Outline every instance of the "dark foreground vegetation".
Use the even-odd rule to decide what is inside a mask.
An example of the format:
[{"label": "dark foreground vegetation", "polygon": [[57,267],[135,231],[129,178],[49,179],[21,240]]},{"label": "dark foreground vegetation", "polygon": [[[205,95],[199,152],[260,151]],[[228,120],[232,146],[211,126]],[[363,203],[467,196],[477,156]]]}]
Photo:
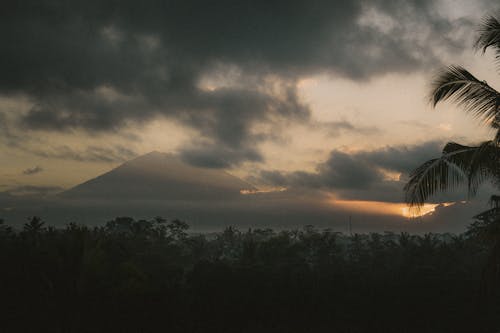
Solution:
[{"label": "dark foreground vegetation", "polygon": [[420,236],[390,233],[348,236],[326,230],[318,231],[311,227],[293,231],[251,230],[243,232],[230,228],[215,235],[189,235],[186,223],[156,218],[150,221],[117,218],[102,227],[94,228],[71,224],[62,230],[48,227],[38,218],[34,218],[20,231],[0,223],[1,331],[6,332],[450,332],[497,332],[500,328],[500,299],[498,291],[498,248],[492,221],[480,220],[464,235],[430,234]]}]

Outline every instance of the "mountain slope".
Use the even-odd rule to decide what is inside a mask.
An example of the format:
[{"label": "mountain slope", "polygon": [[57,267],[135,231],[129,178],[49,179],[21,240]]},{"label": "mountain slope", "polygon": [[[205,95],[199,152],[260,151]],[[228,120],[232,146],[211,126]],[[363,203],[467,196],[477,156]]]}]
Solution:
[{"label": "mountain slope", "polygon": [[194,167],[189,165],[172,155],[158,152],[152,152],[127,162],[108,172],[74,187],[62,193],[61,196],[65,198],[86,199],[122,199],[145,200],[192,200],[225,199],[236,198],[240,196],[240,190],[255,188],[251,185],[238,178],[220,170]]}]

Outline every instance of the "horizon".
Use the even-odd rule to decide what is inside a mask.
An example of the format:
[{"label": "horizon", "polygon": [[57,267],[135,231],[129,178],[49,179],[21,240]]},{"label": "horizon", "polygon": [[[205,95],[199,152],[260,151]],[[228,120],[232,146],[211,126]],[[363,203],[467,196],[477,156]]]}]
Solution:
[{"label": "horizon", "polygon": [[[194,233],[220,232],[228,227],[241,229],[254,228],[270,228],[276,230],[299,229],[308,225],[343,233],[350,232],[360,233],[383,232],[410,232],[415,234],[436,233],[463,233],[472,217],[467,215],[482,209],[478,200],[472,202],[460,201],[425,204],[415,211],[405,203],[395,202],[352,200],[341,200],[328,193],[292,187],[261,190],[250,183],[219,169],[192,166],[182,161],[178,155],[154,151],[137,157],[69,189],[49,188],[43,194],[36,188],[24,187],[15,192],[5,191],[1,200],[11,209],[5,209],[2,216],[7,224],[19,229],[34,216],[40,216],[44,222],[56,227],[64,227],[69,223],[97,226],[121,216],[148,220],[156,216],[161,216],[170,220],[180,219],[186,222]],[[451,223],[445,223],[451,218]]]}]

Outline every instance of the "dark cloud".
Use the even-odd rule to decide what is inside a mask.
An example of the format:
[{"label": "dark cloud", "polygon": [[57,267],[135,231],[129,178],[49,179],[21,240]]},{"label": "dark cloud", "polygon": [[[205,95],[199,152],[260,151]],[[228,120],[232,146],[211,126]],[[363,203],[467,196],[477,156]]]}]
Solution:
[{"label": "dark cloud", "polygon": [[83,150],[76,150],[64,145],[41,150],[31,149],[29,152],[39,157],[72,160],[82,162],[124,162],[138,155],[133,151],[120,145],[106,147],[90,146]]},{"label": "dark cloud", "polygon": [[262,181],[267,184],[277,186],[287,186],[311,188],[340,189],[361,189],[370,188],[373,183],[384,177],[376,168],[365,161],[358,159],[353,155],[338,151],[332,151],[327,161],[318,165],[315,173],[300,171],[289,173],[282,173],[278,171],[262,171],[260,174]]},{"label": "dark cloud", "polygon": [[[3,43],[0,58],[0,94],[23,94],[32,101],[34,107],[21,119],[26,129],[63,130],[81,128],[91,131],[114,131],[130,122],[141,123],[158,116],[173,117],[200,131],[204,139],[212,141],[225,160],[210,162],[220,166],[239,161],[243,155],[255,160],[258,153],[242,153],[238,150],[249,151],[267,135],[250,131],[252,126],[260,122],[271,124],[282,119],[308,119],[310,109],[297,97],[296,82],[301,76],[327,72],[357,80],[366,80],[376,75],[391,72],[408,72],[439,65],[438,53],[444,51],[456,52],[462,41],[452,37],[458,25],[438,15],[433,1],[298,1],[226,1],[211,2],[189,1],[126,1],[32,1],[5,2],[0,15],[0,37]],[[210,74],[230,81],[222,88],[219,81],[209,90],[199,86]],[[227,78],[228,68],[235,68],[239,75]],[[461,20],[460,27],[468,24],[466,20]],[[276,82],[282,87],[275,90]]]},{"label": "dark cloud", "polygon": [[[4,115],[0,109],[0,143],[10,148],[14,148],[20,151],[40,157],[71,160],[83,162],[124,162],[137,156],[136,152],[129,148],[119,144],[112,145],[104,143],[100,146],[92,145],[82,149],[73,148],[67,145],[61,145],[55,146],[43,140],[42,136],[36,135],[30,135],[27,133],[15,129],[15,122]],[[44,170],[40,167],[36,167],[23,170],[23,174],[28,175],[38,173]],[[133,137],[121,136],[128,140],[137,140],[137,138]]]},{"label": "dark cloud", "polygon": [[13,128],[12,123],[4,113],[0,112],[0,142],[6,146],[12,148],[18,148],[22,146],[27,141],[27,137],[22,135],[21,133],[17,133]]},{"label": "dark cloud", "polygon": [[261,162],[263,159],[259,151],[251,148],[230,149],[224,146],[210,145],[202,145],[202,146],[183,149],[180,155],[182,160],[194,166],[212,168],[227,168],[233,165],[236,165],[242,162],[247,161]]},{"label": "dark cloud", "polygon": [[43,168],[39,166],[35,166],[35,167],[28,168],[22,171],[22,174],[27,175],[33,175],[42,172],[44,170]]},{"label": "dark cloud", "polygon": [[[404,182],[410,172],[425,161],[440,155],[443,142],[432,141],[416,145],[387,147],[371,151],[362,151],[350,154],[335,150],[331,152],[327,160],[317,165],[316,172],[309,172],[299,171],[288,173],[277,171],[261,171],[257,180],[264,184],[273,186],[296,187],[323,189],[335,192],[345,199],[387,201],[399,202],[403,201],[403,190]],[[401,173],[401,179],[388,179],[386,172]],[[464,200],[463,196],[454,196],[458,200]]]},{"label": "dark cloud", "polygon": [[[248,1],[235,3],[228,1],[209,3],[194,1],[143,1],[139,7],[133,0],[107,3],[93,0],[85,2],[26,1],[4,5],[2,21],[5,40],[16,43],[6,43],[3,55],[10,65],[3,80],[2,86],[13,89],[31,87],[37,90],[92,88],[104,84],[116,85],[127,92],[142,88],[135,84],[163,83],[157,90],[170,85],[182,89],[192,87],[198,74],[218,62],[230,63],[252,70],[264,70],[282,73],[301,73],[327,68],[355,77],[392,69],[411,69],[419,66],[419,60],[413,53],[420,45],[413,45],[408,34],[397,36],[390,30],[404,31],[407,24],[422,20],[441,32],[446,29],[443,19],[434,14],[435,9],[431,1],[410,1],[394,3],[387,1],[374,1],[370,4],[360,1]],[[358,23],[370,10],[393,18],[395,26],[386,31],[380,28],[376,16],[365,24]],[[399,20],[405,14],[405,22]],[[373,49],[382,51],[378,55]]]},{"label": "dark cloud", "polygon": [[356,156],[337,151],[332,151],[329,158],[325,163],[319,165],[317,169],[320,180],[320,184],[329,188],[335,188],[339,189],[346,188],[368,188],[373,183],[381,178],[380,172],[364,160],[356,158]]},{"label": "dark cloud", "polygon": [[427,160],[440,156],[444,145],[444,141],[431,141],[420,144],[405,146],[390,146],[372,151],[366,152],[360,152],[353,155],[355,159],[365,161],[376,167],[379,167],[391,171],[403,173],[405,176],[413,170]]}]

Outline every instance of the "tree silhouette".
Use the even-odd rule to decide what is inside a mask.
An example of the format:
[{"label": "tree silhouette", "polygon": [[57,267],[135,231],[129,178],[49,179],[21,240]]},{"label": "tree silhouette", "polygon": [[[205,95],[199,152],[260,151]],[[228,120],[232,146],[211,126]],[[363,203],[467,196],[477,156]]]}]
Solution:
[{"label": "tree silhouette", "polygon": [[42,221],[40,217],[34,216],[33,216],[28,223],[24,224],[23,230],[28,233],[30,233],[35,234],[40,232],[43,231],[45,222]]},{"label": "tree silhouette", "polygon": [[[451,100],[492,128],[495,134],[491,140],[485,141],[477,146],[467,146],[452,142],[445,145],[441,157],[427,161],[412,172],[409,180],[404,189],[406,193],[406,201],[413,207],[419,207],[435,193],[453,189],[460,185],[467,184],[469,196],[475,195],[479,186],[486,181],[491,180],[496,187],[500,189],[500,93],[485,82],[478,79],[461,66],[451,65],[440,72],[433,83],[431,95],[431,102],[434,107],[442,101]],[[494,17],[488,17],[481,23],[479,36],[474,47],[484,53],[489,47],[495,51],[497,60],[500,66],[500,22]]]},{"label": "tree silhouette", "polygon": [[[2,316],[2,332],[157,332],[159,327],[169,332],[298,332],[323,331],[348,332],[498,332],[500,293],[493,292],[500,273],[499,265],[490,265],[484,270],[484,264],[498,262],[500,247],[495,245],[492,231],[485,232],[486,239],[479,238],[486,219],[468,234],[457,236],[432,234],[416,235],[387,233],[346,235],[309,226],[295,230],[250,229],[246,233],[230,226],[223,231],[207,234],[189,234],[186,222],[157,218],[144,220],[118,216],[103,226],[89,227],[71,223],[62,228],[47,226],[38,218],[32,219],[22,231],[0,223],[0,267],[5,268],[0,275],[0,312]],[[479,285],[487,297],[476,303]]]}]

